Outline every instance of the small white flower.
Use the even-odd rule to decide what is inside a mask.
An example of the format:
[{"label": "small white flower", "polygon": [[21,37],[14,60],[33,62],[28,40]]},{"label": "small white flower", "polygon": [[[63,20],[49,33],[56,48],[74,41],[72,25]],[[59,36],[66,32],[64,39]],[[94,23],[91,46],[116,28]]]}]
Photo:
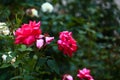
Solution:
[{"label": "small white flower", "polygon": [[12,57],[11,54],[13,52],[9,51],[8,53],[9,57]]},{"label": "small white flower", "polygon": [[8,28],[6,23],[2,22],[0,22],[0,34],[8,35],[10,33],[9,28]]},{"label": "small white flower", "polygon": [[6,61],[7,55],[3,54],[2,57],[3,61]]},{"label": "small white flower", "polygon": [[9,35],[10,31],[7,29],[8,30],[3,30],[3,34],[5,35]]},{"label": "small white flower", "polygon": [[7,25],[6,27],[6,23],[2,22],[0,22],[0,33],[2,33],[2,31],[6,29]]},{"label": "small white flower", "polygon": [[54,8],[50,3],[46,2],[42,4],[41,8],[43,12],[47,12],[51,13],[52,12]]},{"label": "small white flower", "polygon": [[13,52],[9,51],[8,54],[11,54]]},{"label": "small white flower", "polygon": [[37,10],[33,8],[34,9],[31,9],[33,17],[34,16],[39,17],[38,12]]},{"label": "small white flower", "polygon": [[15,57],[11,60],[11,64],[15,62],[16,61],[16,57]]},{"label": "small white flower", "polygon": [[27,9],[26,12],[27,15],[33,17],[39,17],[38,12],[35,8],[31,8],[33,9]]},{"label": "small white flower", "polygon": [[0,22],[0,26],[6,26],[6,23],[2,22]]}]

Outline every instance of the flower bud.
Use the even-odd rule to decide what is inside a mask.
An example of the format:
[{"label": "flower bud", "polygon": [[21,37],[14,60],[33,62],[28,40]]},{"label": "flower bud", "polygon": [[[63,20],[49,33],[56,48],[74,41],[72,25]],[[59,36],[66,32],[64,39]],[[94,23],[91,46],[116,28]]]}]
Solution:
[{"label": "flower bud", "polygon": [[10,33],[9,28],[8,28],[6,23],[2,22],[0,22],[0,34],[7,35]]},{"label": "flower bud", "polygon": [[6,35],[8,35],[10,32],[8,29],[7,30],[3,30],[3,34]]},{"label": "flower bud", "polygon": [[11,64],[12,64],[16,61],[16,57],[15,57],[11,60]]},{"label": "flower bud", "polygon": [[35,8],[31,8],[33,9],[28,9],[26,10],[26,14],[31,17],[39,17],[38,12]]},{"label": "flower bud", "polygon": [[6,61],[7,55],[3,54],[2,57],[3,61]]},{"label": "flower bud", "polygon": [[73,80],[73,77],[71,75],[67,74],[63,75],[63,76],[62,80]]},{"label": "flower bud", "polygon": [[43,12],[47,12],[51,13],[52,12],[54,8],[53,7],[50,3],[47,2],[42,4],[41,8]]},{"label": "flower bud", "polygon": [[12,57],[11,54],[13,52],[9,51],[8,54],[9,57]]},{"label": "flower bud", "polygon": [[38,49],[40,49],[44,46],[51,43],[54,39],[54,37],[51,37],[43,35],[39,35],[39,39],[36,41],[36,45]]}]

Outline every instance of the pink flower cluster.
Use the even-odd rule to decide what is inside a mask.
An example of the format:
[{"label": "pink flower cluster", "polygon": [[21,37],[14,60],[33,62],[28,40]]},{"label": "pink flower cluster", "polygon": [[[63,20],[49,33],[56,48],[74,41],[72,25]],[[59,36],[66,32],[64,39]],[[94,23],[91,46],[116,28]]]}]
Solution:
[{"label": "pink flower cluster", "polygon": [[27,46],[34,44],[32,43],[36,42],[37,49],[38,47],[39,49],[45,45],[50,43],[54,38],[55,37],[48,37],[41,34],[40,23],[41,22],[36,23],[35,21],[30,21],[29,24],[23,24],[20,29],[19,27],[14,34],[15,36],[15,44],[22,44],[29,45]]},{"label": "pink flower cluster", "polygon": [[[47,44],[48,44],[55,38],[53,37],[45,36],[41,34],[42,32],[40,28],[40,22],[36,23],[36,21],[30,21],[29,24],[24,24],[19,28],[15,31],[14,36],[15,34],[15,44],[24,44],[28,46],[32,45],[35,41],[36,43],[37,48],[39,48],[39,49],[46,45]],[[60,32],[59,37],[60,38],[57,42],[58,46],[58,49],[61,51],[63,51],[63,53],[71,57],[72,57],[73,53],[77,50],[77,46],[76,42],[72,36],[72,32],[64,31],[62,32]]]},{"label": "pink flower cluster", "polygon": [[78,70],[77,78],[78,77],[80,79],[91,80],[95,80],[93,78],[90,74],[90,70],[85,68],[82,69],[84,70]]},{"label": "pink flower cluster", "polygon": [[[29,45],[27,46],[34,44],[32,43],[36,42],[37,49],[38,47],[39,49],[48,44],[55,39],[53,38],[55,37],[50,37],[47,35],[42,35],[41,32],[42,34],[40,27],[40,22],[36,23],[35,21],[30,21],[29,24],[23,24],[20,29],[19,27],[14,34],[15,36],[15,44],[22,44]],[[61,38],[57,41],[58,47],[58,49],[61,51],[63,51],[63,53],[71,57],[72,57],[73,53],[77,50],[77,45],[75,40],[72,36],[72,32],[64,31],[59,33],[59,38]],[[90,70],[85,68],[82,69],[84,70],[78,70],[78,72],[77,77],[82,80],[84,79],[87,80],[94,80],[92,76],[90,74]],[[67,74],[64,75],[62,80],[73,80],[73,77],[71,75]]]},{"label": "pink flower cluster", "polygon": [[[94,80],[92,76],[90,74],[90,70],[85,68],[82,69],[84,70],[78,70],[78,72],[77,77],[81,80]],[[73,80],[73,77],[71,75],[67,74],[65,74],[62,79],[63,80]]]},{"label": "pink flower cluster", "polygon": [[54,41],[54,37],[44,36],[45,35],[40,35],[38,40],[36,42],[37,49],[38,47],[39,49],[47,44],[49,44],[53,39]]},{"label": "pink flower cluster", "polygon": [[63,53],[71,57],[72,57],[72,54],[77,50],[77,46],[76,42],[72,36],[72,32],[64,31],[62,32],[60,32],[59,37],[61,39],[57,41],[58,47],[59,50],[62,51],[63,51]]}]

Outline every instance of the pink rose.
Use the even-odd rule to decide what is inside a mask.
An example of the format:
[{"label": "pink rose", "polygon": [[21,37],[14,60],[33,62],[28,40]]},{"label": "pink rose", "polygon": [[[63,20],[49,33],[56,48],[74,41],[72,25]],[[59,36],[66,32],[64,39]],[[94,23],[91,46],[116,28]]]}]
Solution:
[{"label": "pink rose", "polygon": [[63,75],[63,76],[62,80],[73,80],[73,77],[71,75],[67,74]]},{"label": "pink rose", "polygon": [[95,80],[93,78],[90,74],[90,70],[85,68],[82,69],[84,70],[78,70],[77,78],[78,77],[80,79],[91,80]]},{"label": "pink rose", "polygon": [[63,51],[63,53],[71,57],[72,57],[72,55],[75,51],[76,53],[77,47],[77,46],[76,42],[72,36],[72,32],[64,31],[62,32],[60,32],[59,37],[60,38],[57,42],[58,46],[58,49],[61,51]]},{"label": "pink rose", "polygon": [[39,49],[46,45],[46,44],[50,44],[50,42],[54,40],[54,37],[50,37],[42,35],[40,35],[38,40],[36,42],[37,49],[38,47]]},{"label": "pink rose", "polygon": [[22,44],[29,45],[33,44],[36,40],[38,38],[39,38],[40,33],[41,35],[40,22],[36,23],[36,21],[30,21],[29,24],[23,24],[20,29],[19,27],[14,34],[15,34],[15,44]]}]

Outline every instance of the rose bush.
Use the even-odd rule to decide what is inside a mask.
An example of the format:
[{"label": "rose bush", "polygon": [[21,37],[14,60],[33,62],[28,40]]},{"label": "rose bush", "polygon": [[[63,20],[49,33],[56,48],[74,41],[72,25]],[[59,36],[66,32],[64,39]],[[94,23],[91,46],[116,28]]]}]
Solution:
[{"label": "rose bush", "polygon": [[[119,74],[120,66],[119,67],[120,59],[120,41],[119,43],[120,37],[120,23],[119,19],[120,7],[115,4],[113,0],[1,0],[0,5],[0,63],[0,80],[51,80],[72,79],[77,80],[81,79],[108,80],[119,80],[120,78]],[[84,67],[86,67],[87,71],[83,71]],[[29,21],[35,25],[31,26]],[[90,74],[89,72],[90,69]]]}]

